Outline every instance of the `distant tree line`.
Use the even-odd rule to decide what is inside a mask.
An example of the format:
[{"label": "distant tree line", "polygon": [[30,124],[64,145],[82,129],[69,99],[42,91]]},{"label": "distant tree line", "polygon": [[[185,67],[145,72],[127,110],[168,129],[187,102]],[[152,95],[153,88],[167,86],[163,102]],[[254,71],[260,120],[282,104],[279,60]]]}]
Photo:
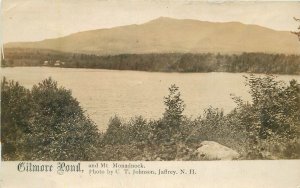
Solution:
[{"label": "distant tree line", "polygon": [[53,66],[69,68],[84,68],[101,69],[124,70],[152,71],[155,72],[237,72],[258,73],[281,74],[300,74],[300,55],[273,54],[259,53],[225,54],[202,53],[202,54],[183,53],[147,54],[127,54],[113,55],[99,56],[91,54],[87,54],[67,53],[49,50],[12,48],[5,49],[5,58],[2,62],[2,67],[13,66]]}]

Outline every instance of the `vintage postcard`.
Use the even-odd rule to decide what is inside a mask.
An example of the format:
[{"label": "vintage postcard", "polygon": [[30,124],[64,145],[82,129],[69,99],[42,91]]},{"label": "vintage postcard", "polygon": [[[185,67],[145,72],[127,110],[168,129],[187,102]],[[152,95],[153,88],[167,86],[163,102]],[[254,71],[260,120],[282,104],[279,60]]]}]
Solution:
[{"label": "vintage postcard", "polygon": [[142,0],[138,1],[94,0],[1,0],[1,174],[0,187],[204,187],[284,187],[299,188],[300,183],[300,3],[296,1],[192,1],[186,0],[166,1]]}]

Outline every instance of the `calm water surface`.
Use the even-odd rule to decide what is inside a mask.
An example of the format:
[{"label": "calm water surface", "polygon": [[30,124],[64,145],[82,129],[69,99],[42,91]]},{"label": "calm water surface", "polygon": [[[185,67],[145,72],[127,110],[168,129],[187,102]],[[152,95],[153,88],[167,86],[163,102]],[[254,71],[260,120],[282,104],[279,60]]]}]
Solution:
[{"label": "calm water surface", "polygon": [[[230,95],[232,93],[238,96],[242,96],[244,99],[249,100],[248,88],[244,84],[243,73],[158,73],[131,71],[101,70],[102,69],[73,69],[41,67],[17,67],[13,68],[1,68],[2,75],[20,82],[25,87],[29,88],[46,78],[51,77],[58,82],[58,84],[72,90],[73,96],[77,98],[81,105],[89,116],[96,122],[100,130],[105,130],[111,116],[118,115],[126,119],[137,115],[141,115],[149,119],[153,119],[161,117],[164,110],[163,97],[168,95],[168,87],[172,84],[179,86],[183,99],[186,105],[185,114],[189,116],[195,117],[203,113],[204,109],[210,106],[223,108],[226,114],[236,106]],[[278,79],[286,81],[293,79],[300,81],[300,76],[296,75],[279,75]]]}]

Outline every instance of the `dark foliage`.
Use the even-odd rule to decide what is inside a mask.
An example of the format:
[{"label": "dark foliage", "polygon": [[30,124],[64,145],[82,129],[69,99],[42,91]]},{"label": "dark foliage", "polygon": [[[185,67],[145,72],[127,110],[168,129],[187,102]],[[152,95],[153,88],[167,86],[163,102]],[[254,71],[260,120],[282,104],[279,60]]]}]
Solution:
[{"label": "dark foliage", "polygon": [[29,90],[12,81],[8,81],[4,78],[2,82],[1,94],[2,98],[1,103],[1,122],[2,128],[1,135],[1,139],[3,147],[3,156],[4,160],[89,160],[93,158],[98,140],[98,132],[94,123],[85,116],[77,100],[72,97],[71,91],[57,86],[57,83],[50,78],[45,80],[37,85],[33,86],[32,90]]},{"label": "dark foliage", "polygon": [[244,101],[239,97],[234,96],[237,107],[228,114],[224,114],[222,110],[211,107],[205,110],[202,115],[195,119],[186,118],[183,113],[185,106],[178,87],[173,84],[169,89],[169,95],[164,98],[165,111],[159,120],[147,120],[140,116],[124,122],[120,117],[113,117],[110,121],[107,131],[100,134],[94,124],[84,113],[77,100],[72,97],[71,91],[57,86],[56,82],[50,79],[45,80],[29,90],[12,81],[8,81],[4,78],[1,85],[2,133],[1,131],[2,153],[4,160],[199,160],[195,152],[201,142],[205,140],[214,141],[238,151],[242,155],[241,159],[300,159],[300,86],[295,80],[291,80],[289,84],[276,80],[275,76],[268,76],[260,77],[251,75],[246,78],[246,84],[250,89],[251,101]]},{"label": "dark foliage", "polygon": [[9,48],[4,50],[5,52],[5,58],[1,66],[52,66],[70,68],[89,68],[121,70],[156,71],[154,72],[236,72],[259,73],[282,74],[300,74],[300,55],[271,54],[259,53],[225,54],[214,54],[210,53],[196,54],[185,53],[187,54],[172,53],[168,54],[125,54],[110,56],[101,56],[85,54],[74,54],[48,50],[30,49]]},{"label": "dark foliage", "polygon": [[[172,85],[169,89],[169,94],[165,99],[166,108],[162,118],[158,120],[146,121],[141,116],[139,121],[123,122],[116,117],[112,120],[107,131],[104,135],[110,135],[105,137],[110,140],[115,140],[119,137],[118,142],[103,145],[111,149],[116,146],[119,157],[113,157],[114,160],[196,160],[195,152],[201,141],[208,140],[217,142],[236,150],[242,155],[241,159],[288,159],[300,157],[300,99],[300,89],[298,84],[294,79],[288,84],[276,80],[274,76],[258,77],[252,75],[246,78],[246,83],[249,87],[252,98],[251,102],[245,101],[238,97],[233,97],[237,104],[237,108],[225,115],[222,110],[211,107],[205,110],[203,115],[193,120],[182,115],[184,108],[183,102],[178,91],[178,87]],[[140,139],[129,139],[131,134],[138,134]],[[126,151],[130,147],[135,155],[130,157]],[[134,132],[134,127],[142,124],[139,131]],[[113,127],[119,127],[113,132],[111,131]],[[101,156],[105,156],[102,152]]]}]

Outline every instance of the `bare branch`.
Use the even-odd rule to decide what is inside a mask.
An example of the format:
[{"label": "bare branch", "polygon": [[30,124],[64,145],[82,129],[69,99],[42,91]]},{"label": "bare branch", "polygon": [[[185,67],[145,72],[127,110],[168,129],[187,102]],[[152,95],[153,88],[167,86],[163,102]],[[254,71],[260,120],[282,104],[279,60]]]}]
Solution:
[{"label": "bare branch", "polygon": [[[290,32],[298,36],[299,42],[300,40],[300,25],[298,28],[299,31],[294,31]],[[300,23],[300,19],[299,19],[295,17],[293,17],[295,21],[299,21]]]},{"label": "bare branch", "polygon": [[300,21],[300,19],[299,19],[295,17],[293,17],[295,21]]}]

